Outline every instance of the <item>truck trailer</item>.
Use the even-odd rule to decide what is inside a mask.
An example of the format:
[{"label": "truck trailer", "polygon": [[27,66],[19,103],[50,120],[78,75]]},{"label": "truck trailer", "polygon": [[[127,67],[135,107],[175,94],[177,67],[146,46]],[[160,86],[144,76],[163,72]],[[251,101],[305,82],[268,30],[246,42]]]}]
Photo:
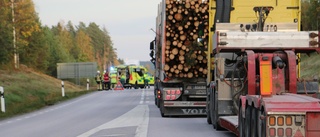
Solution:
[{"label": "truck trailer", "polygon": [[320,100],[314,96],[319,92],[318,80],[304,80],[299,78],[299,70],[300,54],[309,54],[315,52],[320,52],[319,43],[320,36],[318,31],[300,31],[301,15],[301,0],[287,0],[277,1],[265,0],[261,1],[251,0],[209,0],[209,36],[208,57],[213,59],[212,63],[208,63],[208,68],[214,71],[208,71],[207,80],[207,97],[206,102],[207,120],[208,124],[212,124],[216,130],[226,129],[241,137],[316,137],[320,135]]},{"label": "truck trailer", "polygon": [[[158,6],[158,14],[156,20],[156,38],[150,44],[151,55],[152,59],[151,60],[155,65],[155,81],[154,85],[155,103],[159,108],[162,116],[204,115],[206,115],[206,79],[208,71],[207,66],[207,53],[208,42],[202,38],[202,43],[197,42],[199,33],[205,33],[198,30],[208,31],[208,24],[207,19],[209,16],[208,10],[209,4],[208,2],[196,1],[170,0],[163,0]],[[207,39],[208,36],[202,36]]]}]

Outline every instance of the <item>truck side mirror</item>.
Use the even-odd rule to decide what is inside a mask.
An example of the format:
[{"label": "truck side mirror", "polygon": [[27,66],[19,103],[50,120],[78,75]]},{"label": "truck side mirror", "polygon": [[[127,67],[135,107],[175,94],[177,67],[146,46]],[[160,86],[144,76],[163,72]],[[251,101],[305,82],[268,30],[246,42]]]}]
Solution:
[{"label": "truck side mirror", "polygon": [[154,50],[154,40],[150,42],[150,50]]},{"label": "truck side mirror", "polygon": [[155,51],[151,50],[150,54],[149,54],[151,58],[154,58],[154,52]]}]

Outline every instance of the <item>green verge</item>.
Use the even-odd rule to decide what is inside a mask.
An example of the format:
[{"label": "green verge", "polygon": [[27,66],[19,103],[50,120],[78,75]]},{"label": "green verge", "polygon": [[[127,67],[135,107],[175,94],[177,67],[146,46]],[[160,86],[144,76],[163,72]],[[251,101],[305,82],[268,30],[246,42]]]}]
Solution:
[{"label": "green verge", "polygon": [[74,98],[94,91],[92,87],[87,91],[85,86],[79,86],[67,81],[64,81],[65,87],[64,85],[65,91],[65,97],[62,97],[61,84],[61,80],[39,73],[27,68],[23,69],[6,71],[0,69],[0,86],[4,87],[5,106],[6,110],[5,113],[0,111],[0,119],[3,119],[26,113],[30,112],[49,106],[56,104],[60,102]]},{"label": "green verge", "polygon": [[316,53],[312,53],[314,54],[310,54],[310,56],[305,55],[305,54],[301,56],[301,78],[306,79],[314,79],[312,78],[316,77],[320,78],[320,55]]}]

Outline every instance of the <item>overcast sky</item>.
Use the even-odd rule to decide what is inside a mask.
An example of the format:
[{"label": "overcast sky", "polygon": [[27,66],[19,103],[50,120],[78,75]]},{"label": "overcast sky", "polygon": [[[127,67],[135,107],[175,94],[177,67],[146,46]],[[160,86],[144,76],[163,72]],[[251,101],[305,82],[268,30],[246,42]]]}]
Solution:
[{"label": "overcast sky", "polygon": [[155,29],[155,21],[157,13],[157,7],[161,0],[33,0],[38,14],[43,25],[46,25],[50,27],[53,25],[57,25],[58,22],[62,21],[66,23],[70,20],[74,25],[78,25],[80,21],[85,23],[87,26],[90,22],[94,22],[102,28],[103,27],[107,28],[114,44],[114,46],[117,50],[118,58],[124,59],[146,61],[150,61],[149,52],[149,43],[155,38],[155,33],[149,29]]}]

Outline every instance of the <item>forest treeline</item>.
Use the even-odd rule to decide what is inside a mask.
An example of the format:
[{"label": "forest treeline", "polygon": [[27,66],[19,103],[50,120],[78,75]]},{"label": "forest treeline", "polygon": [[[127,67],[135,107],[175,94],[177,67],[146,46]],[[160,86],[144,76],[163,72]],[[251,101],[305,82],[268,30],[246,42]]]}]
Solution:
[{"label": "forest treeline", "polygon": [[[52,76],[56,76],[57,63],[74,62],[98,62],[99,69],[103,69],[105,65],[113,64],[117,65],[124,62],[122,61],[124,60],[118,59],[117,54],[107,28],[101,27],[94,22],[87,24],[83,22],[79,22],[79,24],[75,25],[70,21],[66,23],[62,21],[56,23],[58,24],[51,27],[41,24],[40,18],[35,10],[34,4],[32,0],[15,0],[14,5],[14,14],[12,14],[12,5],[11,0],[0,0],[0,60],[0,69],[10,69],[14,68],[14,56],[15,50],[19,57],[18,61],[20,65],[22,64]],[[15,31],[15,39],[16,51],[13,45],[14,37],[13,32]]]},{"label": "forest treeline", "polygon": [[[80,22],[75,26],[71,21],[65,22],[57,22],[57,25],[51,26],[42,25],[37,13],[36,13],[34,4],[32,0],[12,0],[15,2],[11,4],[11,0],[0,0],[0,64],[0,69],[10,69],[14,68],[14,53],[18,53],[19,57],[19,64],[23,64],[52,76],[56,76],[56,71],[57,63],[68,62],[97,62],[100,69],[107,64],[118,64],[123,63],[123,60],[117,57],[116,49],[113,46],[112,39],[109,34],[107,28],[101,27],[94,22],[87,24]],[[318,0],[302,0],[302,17],[301,21],[303,30],[317,30],[318,26],[320,23],[320,5]],[[14,36],[16,41],[15,44],[17,48],[14,48]]]}]

